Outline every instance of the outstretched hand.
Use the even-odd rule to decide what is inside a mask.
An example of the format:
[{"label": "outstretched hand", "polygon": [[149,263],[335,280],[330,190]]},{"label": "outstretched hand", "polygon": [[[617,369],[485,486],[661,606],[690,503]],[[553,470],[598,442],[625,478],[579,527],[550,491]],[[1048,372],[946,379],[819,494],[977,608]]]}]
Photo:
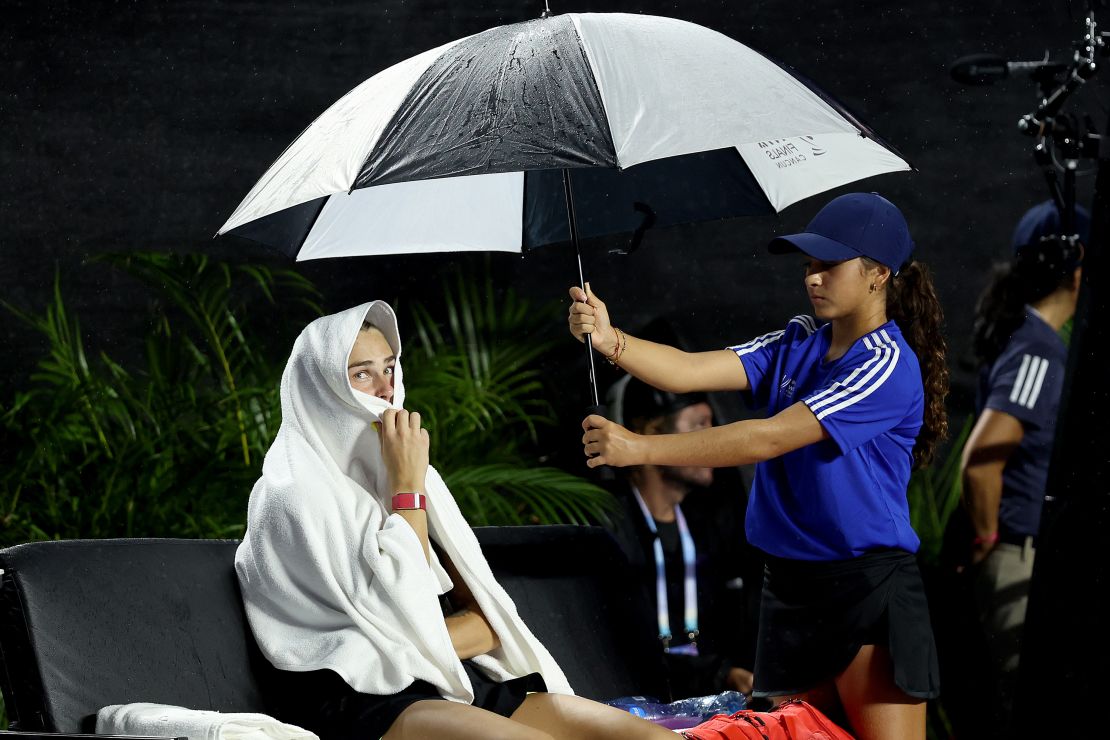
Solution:
[{"label": "outstretched hand", "polygon": [[615,331],[611,324],[605,303],[592,293],[588,282],[585,291],[577,286],[570,287],[569,292],[572,301],[569,308],[568,325],[573,336],[580,341],[584,341],[584,335],[589,334],[592,347],[606,355],[611,355],[615,349],[618,339]]},{"label": "outstretched hand", "polygon": [[620,425],[599,415],[590,415],[583,420],[582,425],[584,432],[582,439],[588,467],[593,468],[603,465],[621,467],[645,463],[642,446],[643,436],[631,432]]},{"label": "outstretched hand", "polygon": [[392,492],[424,492],[426,475],[429,462],[429,436],[427,430],[422,428],[419,413],[395,409],[388,409],[382,412],[380,434],[382,456],[388,472]]}]

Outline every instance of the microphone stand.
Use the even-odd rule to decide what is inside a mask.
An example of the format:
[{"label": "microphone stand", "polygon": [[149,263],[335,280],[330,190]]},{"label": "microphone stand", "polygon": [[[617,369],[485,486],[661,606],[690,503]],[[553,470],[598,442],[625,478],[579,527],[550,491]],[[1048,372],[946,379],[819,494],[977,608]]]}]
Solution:
[{"label": "microphone stand", "polygon": [[[1038,79],[1042,99],[1036,110],[1023,116],[1017,124],[1022,133],[1038,137],[1034,150],[1034,159],[1043,170],[1049,190],[1061,216],[1061,229],[1067,237],[1075,235],[1075,178],[1080,158],[1098,159],[1102,136],[1092,131],[1083,132],[1073,116],[1060,116],[1060,111],[1073,93],[1098,73],[1098,56],[1110,57],[1110,48],[1103,37],[1108,35],[1099,31],[1093,6],[1085,18],[1085,33],[1083,41],[1077,44],[1073,61],[1066,71],[1064,81],[1051,92],[1051,79]],[[1061,189],[1052,155],[1052,147],[1060,149],[1063,155],[1064,183]]]}]

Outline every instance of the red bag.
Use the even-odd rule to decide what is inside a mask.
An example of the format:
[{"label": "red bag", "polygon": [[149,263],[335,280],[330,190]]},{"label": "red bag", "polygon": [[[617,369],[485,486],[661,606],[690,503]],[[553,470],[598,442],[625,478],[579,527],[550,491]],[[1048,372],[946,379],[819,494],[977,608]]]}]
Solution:
[{"label": "red bag", "polygon": [[790,700],[769,712],[743,710],[731,715],[716,715],[695,727],[682,731],[682,736],[690,740],[853,740],[850,734],[838,726],[812,705],[800,700]]}]

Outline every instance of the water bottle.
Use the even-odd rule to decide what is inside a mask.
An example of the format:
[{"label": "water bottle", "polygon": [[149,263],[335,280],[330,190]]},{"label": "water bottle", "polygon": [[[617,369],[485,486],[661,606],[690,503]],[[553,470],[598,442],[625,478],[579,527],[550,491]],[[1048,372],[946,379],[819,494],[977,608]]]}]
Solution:
[{"label": "water bottle", "polygon": [[717,714],[732,714],[746,708],[746,697],[742,693],[735,691],[726,691],[717,694],[699,697],[695,697],[679,700],[668,705],[676,715],[697,716],[703,721]]},{"label": "water bottle", "polygon": [[606,703],[669,729],[687,729],[695,726],[717,714],[731,714],[745,708],[746,702],[743,694],[735,691],[727,691],[718,694],[700,697],[694,697],[670,703],[663,703],[653,697],[637,696],[620,697]]}]

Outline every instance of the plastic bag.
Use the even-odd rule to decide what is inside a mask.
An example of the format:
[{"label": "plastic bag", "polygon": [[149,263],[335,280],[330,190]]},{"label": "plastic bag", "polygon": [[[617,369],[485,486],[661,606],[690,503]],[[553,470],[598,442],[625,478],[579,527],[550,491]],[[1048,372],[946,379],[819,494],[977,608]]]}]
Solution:
[{"label": "plastic bag", "polygon": [[718,714],[732,714],[745,708],[746,700],[742,693],[734,691],[728,691],[717,694],[684,699],[670,703],[663,703],[654,697],[636,696],[619,697],[606,703],[670,729],[685,729],[693,727]]}]

